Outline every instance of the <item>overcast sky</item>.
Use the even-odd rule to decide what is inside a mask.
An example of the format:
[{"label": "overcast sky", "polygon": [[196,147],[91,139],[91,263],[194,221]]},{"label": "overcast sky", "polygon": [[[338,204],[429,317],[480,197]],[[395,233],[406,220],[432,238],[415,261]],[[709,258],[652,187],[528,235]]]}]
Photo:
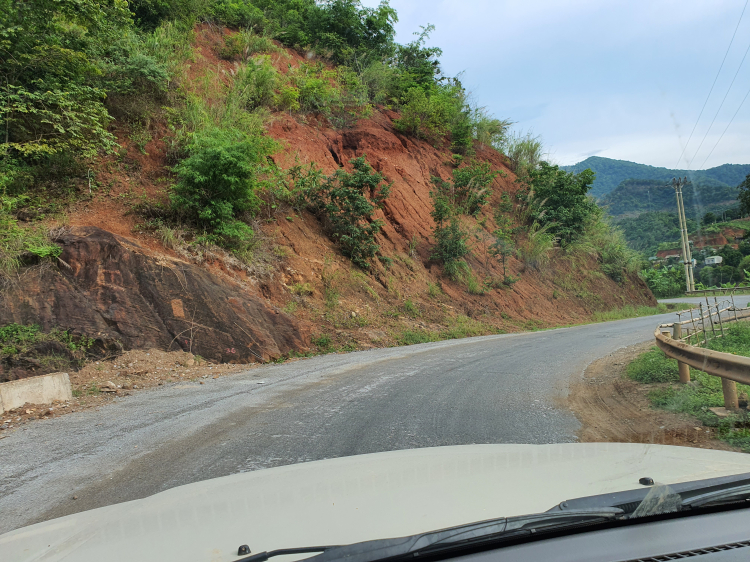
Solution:
[{"label": "overcast sky", "polygon": [[[541,135],[554,163],[572,164],[595,155],[672,168],[701,169],[727,163],[750,163],[750,97],[739,107],[750,90],[750,53],[740,68],[740,64],[750,45],[750,6],[746,9],[716,85],[684,155],[678,162],[725,55],[747,0],[566,0],[391,0],[391,5],[398,11],[397,40],[403,44],[412,40],[412,33],[430,22],[436,26],[429,43],[443,49],[443,71],[450,76],[463,72],[462,82],[479,106],[486,106],[495,116],[516,121],[515,129]],[[739,73],[702,146],[698,149],[739,67]],[[738,108],[739,112],[713,153],[708,157]],[[379,0],[364,0],[364,5],[375,6]]]}]

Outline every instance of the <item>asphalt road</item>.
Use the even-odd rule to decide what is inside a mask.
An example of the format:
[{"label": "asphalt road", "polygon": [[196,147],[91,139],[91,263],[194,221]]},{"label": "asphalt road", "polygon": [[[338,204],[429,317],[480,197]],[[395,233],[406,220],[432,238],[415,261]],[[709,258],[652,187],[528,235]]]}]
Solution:
[{"label": "asphalt road", "polygon": [[178,485],[240,472],[312,460],[408,448],[480,443],[546,443],[575,441],[579,423],[560,403],[570,384],[593,361],[623,347],[651,339],[656,324],[674,320],[673,314],[531,333],[483,337],[320,357],[259,368],[199,384],[176,384],[138,393],[101,408],[31,423],[0,440],[0,534],[28,524],[100,506],[141,498]]}]

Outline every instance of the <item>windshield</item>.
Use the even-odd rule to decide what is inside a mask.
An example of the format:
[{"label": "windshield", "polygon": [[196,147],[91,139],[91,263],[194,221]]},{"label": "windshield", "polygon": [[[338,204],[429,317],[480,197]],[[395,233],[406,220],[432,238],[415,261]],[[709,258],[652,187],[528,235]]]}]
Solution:
[{"label": "windshield", "polygon": [[574,499],[637,490],[645,493],[592,518],[614,525],[613,509],[643,516],[688,510],[675,485],[750,473],[750,324],[750,93],[750,10],[743,0],[721,3],[593,3],[369,0],[25,0],[0,0],[0,544],[0,558],[54,555],[97,558],[107,542],[125,558],[179,557],[175,544],[200,560],[229,560],[262,553],[414,536],[473,523],[541,514]]}]

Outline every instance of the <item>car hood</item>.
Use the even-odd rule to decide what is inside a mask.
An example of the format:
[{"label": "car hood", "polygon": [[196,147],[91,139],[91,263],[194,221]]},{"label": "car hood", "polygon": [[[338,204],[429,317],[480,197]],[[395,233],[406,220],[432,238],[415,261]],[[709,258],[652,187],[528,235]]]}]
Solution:
[{"label": "car hood", "polygon": [[674,483],[750,472],[750,454],[658,445],[593,443],[542,445],[475,445],[429,448],[361,455],[292,465],[232,475],[173,488],[149,497],[67,516],[22,528],[0,536],[0,559],[10,561],[157,561],[186,560],[218,562],[237,560],[237,547],[247,543],[253,553],[281,548],[350,543],[381,538],[403,536],[493,518],[546,511],[566,499],[638,488],[638,479],[647,475],[659,483]]}]

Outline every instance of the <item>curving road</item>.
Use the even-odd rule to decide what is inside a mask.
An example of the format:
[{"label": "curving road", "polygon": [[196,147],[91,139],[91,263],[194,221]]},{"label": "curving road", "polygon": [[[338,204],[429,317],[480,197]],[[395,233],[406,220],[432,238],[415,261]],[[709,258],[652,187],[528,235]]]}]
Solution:
[{"label": "curving road", "polygon": [[139,393],[102,408],[32,423],[0,440],[0,534],[42,520],[115,503],[140,498],[175,486],[243,471],[334,457],[409,448],[478,443],[543,443],[576,441],[577,419],[559,404],[571,381],[580,376],[589,363],[620,348],[651,339],[656,324],[673,320],[672,314],[538,332],[484,337],[320,357],[261,368],[199,384],[177,384]]}]

